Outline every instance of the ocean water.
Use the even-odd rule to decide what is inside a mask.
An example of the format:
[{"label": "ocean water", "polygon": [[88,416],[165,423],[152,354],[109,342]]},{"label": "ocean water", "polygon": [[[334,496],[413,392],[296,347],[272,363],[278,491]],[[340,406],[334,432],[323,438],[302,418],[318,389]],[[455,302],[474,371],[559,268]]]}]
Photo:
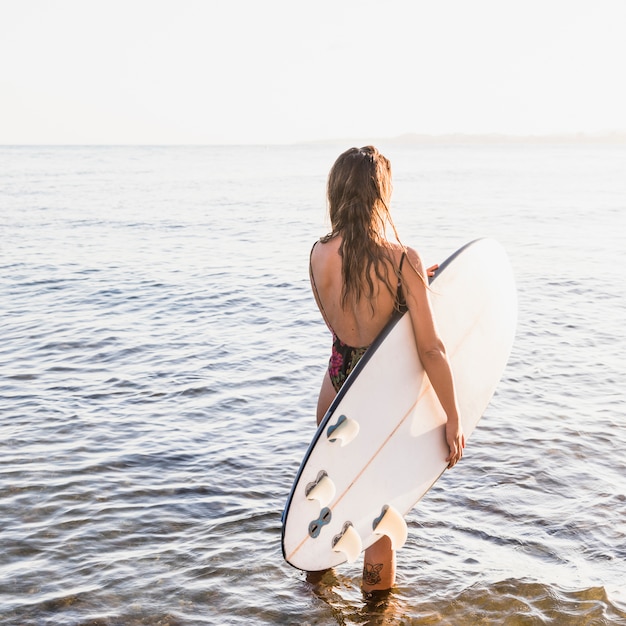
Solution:
[{"label": "ocean water", "polygon": [[387,598],[371,601],[360,593],[360,562],[338,568],[315,584],[283,562],[280,546],[281,513],[300,461],[314,432],[316,396],[330,350],[330,338],[309,291],[307,268],[310,246],[327,228],[324,197],[325,175],[344,145],[260,147],[0,147],[0,544],[0,623],[13,625],[378,624],[626,624],[626,290],[626,145],[403,145],[380,144],[394,165],[393,214],[403,242],[419,249],[427,264],[439,261],[469,240],[486,235],[500,240],[511,257],[519,290],[519,322],[515,345],[502,381],[460,464],[443,477],[408,516],[409,540],[398,556],[398,585]]}]

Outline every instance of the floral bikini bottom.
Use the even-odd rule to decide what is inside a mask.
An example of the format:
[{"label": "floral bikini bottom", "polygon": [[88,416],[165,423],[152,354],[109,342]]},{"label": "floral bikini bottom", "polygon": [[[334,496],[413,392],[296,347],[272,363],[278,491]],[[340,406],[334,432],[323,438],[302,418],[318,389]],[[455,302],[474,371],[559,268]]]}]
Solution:
[{"label": "floral bikini bottom", "polygon": [[361,347],[353,347],[346,344],[341,341],[333,331],[333,339],[332,350],[328,369],[331,381],[336,392],[338,392],[347,378],[359,361],[369,346]]}]

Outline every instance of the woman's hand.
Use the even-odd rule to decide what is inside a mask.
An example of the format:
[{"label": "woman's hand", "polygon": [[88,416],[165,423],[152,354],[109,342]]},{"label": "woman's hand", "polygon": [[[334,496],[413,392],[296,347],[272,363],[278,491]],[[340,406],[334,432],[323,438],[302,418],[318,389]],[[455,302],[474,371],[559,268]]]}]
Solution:
[{"label": "woman's hand", "polygon": [[440,265],[436,264],[427,269],[427,275],[429,278],[434,276],[436,272],[439,268],[439,266]]},{"label": "woman's hand", "polygon": [[446,439],[450,452],[446,460],[448,463],[447,469],[451,468],[463,457],[463,449],[465,446],[465,437],[460,424],[458,420],[449,420],[446,424]]}]

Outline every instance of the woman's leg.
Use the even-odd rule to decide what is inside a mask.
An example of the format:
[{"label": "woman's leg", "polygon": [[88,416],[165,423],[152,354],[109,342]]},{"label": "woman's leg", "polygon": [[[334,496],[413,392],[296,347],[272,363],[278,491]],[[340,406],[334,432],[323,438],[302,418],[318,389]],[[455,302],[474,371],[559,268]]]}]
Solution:
[{"label": "woman's leg", "polygon": [[335,390],[330,379],[328,371],[325,372],[318,399],[317,410],[317,424],[319,425],[335,397],[337,392]]},{"label": "woman's leg", "polygon": [[384,536],[365,551],[364,559],[363,580],[363,591],[366,592],[387,590],[394,586],[395,582],[396,566],[395,552],[391,547],[391,541],[388,536]]}]

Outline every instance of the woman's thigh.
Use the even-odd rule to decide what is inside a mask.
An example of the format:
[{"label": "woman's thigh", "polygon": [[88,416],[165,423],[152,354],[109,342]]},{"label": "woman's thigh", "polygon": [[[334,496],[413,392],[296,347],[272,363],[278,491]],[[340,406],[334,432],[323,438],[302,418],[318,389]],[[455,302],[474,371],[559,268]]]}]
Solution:
[{"label": "woman's thigh", "polygon": [[324,377],[318,398],[317,411],[317,424],[319,425],[335,397],[336,396],[336,392],[332,384],[328,371],[326,371]]}]

